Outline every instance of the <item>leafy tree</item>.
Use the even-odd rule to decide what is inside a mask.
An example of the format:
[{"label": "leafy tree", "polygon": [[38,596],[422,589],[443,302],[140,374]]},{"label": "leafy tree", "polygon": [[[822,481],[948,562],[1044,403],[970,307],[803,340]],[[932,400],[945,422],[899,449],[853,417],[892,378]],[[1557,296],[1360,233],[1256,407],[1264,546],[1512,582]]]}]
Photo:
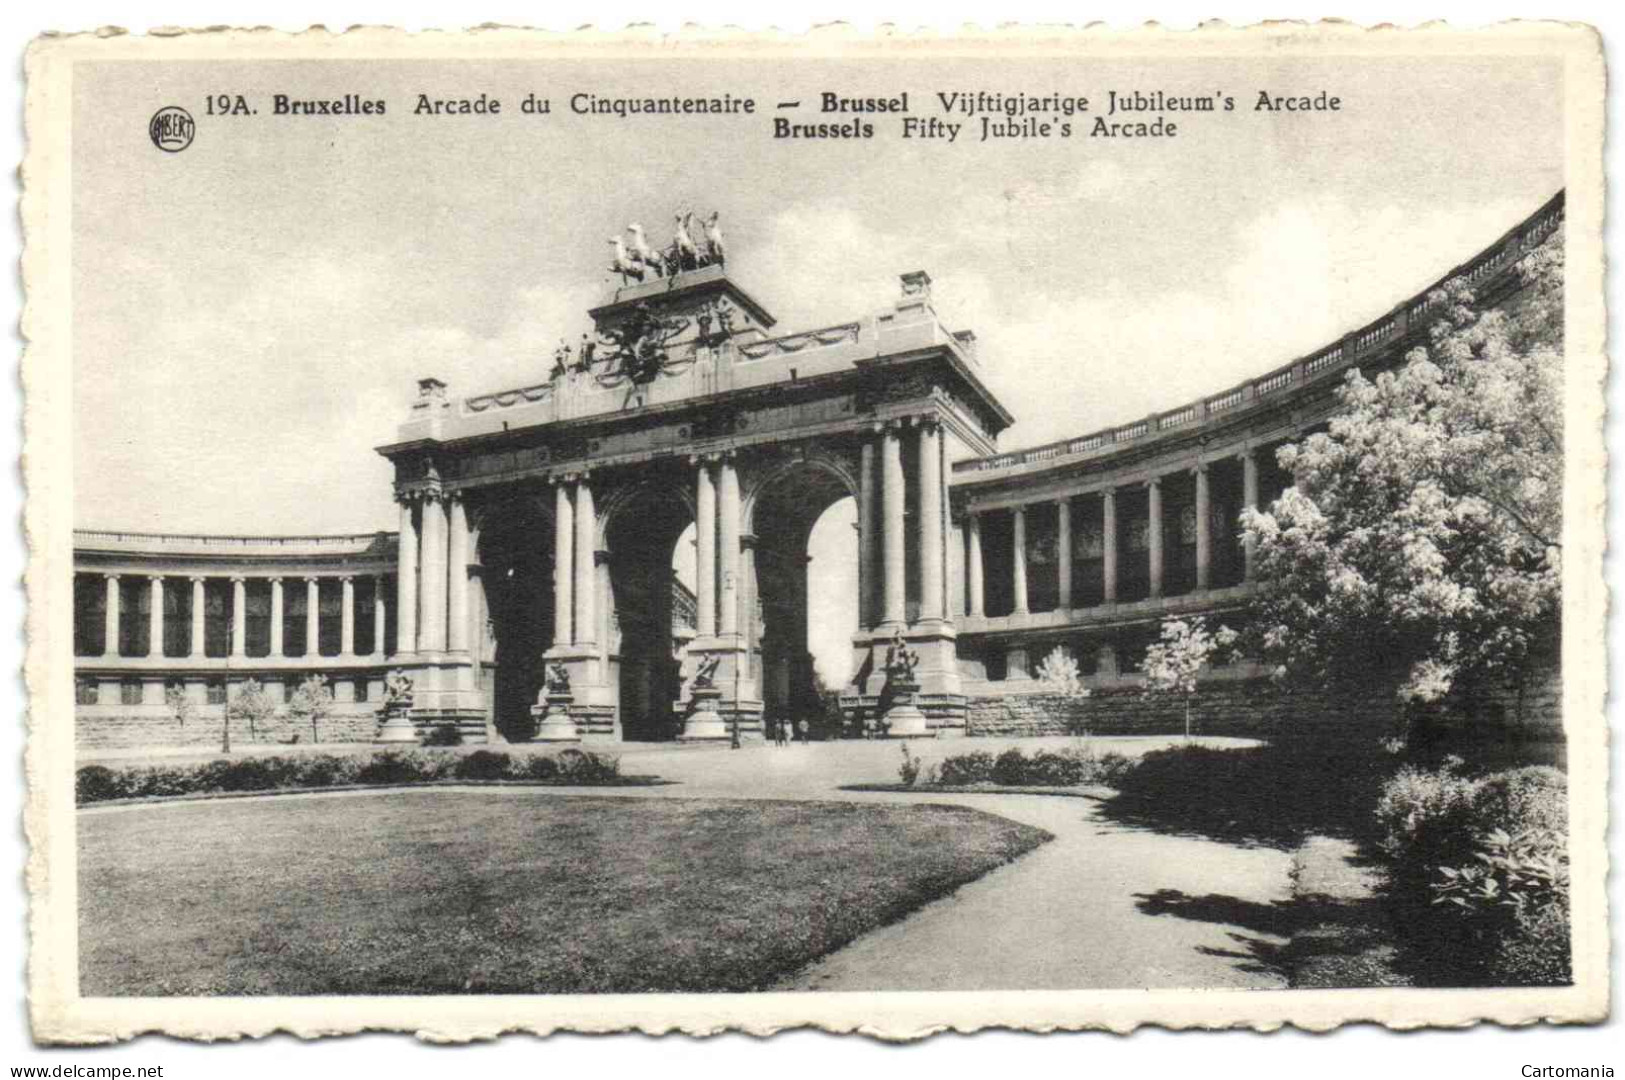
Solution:
[{"label": "leafy tree", "polygon": [[251,741],[258,742],[258,726],[269,721],[274,717],[277,707],[258,680],[250,678],[242,683],[236,696],[229,701],[226,709],[227,735],[223,748],[229,751],[229,723],[233,718],[247,721]]},{"label": "leafy tree", "polygon": [[1500,308],[1481,308],[1464,282],[1451,282],[1428,298],[1436,320],[1428,344],[1409,351],[1401,368],[1370,379],[1353,370],[1339,389],[1341,406],[1328,431],[1282,449],[1277,458],[1295,482],[1267,512],[1245,512],[1242,525],[1256,546],[1261,588],[1254,612],[1255,649],[1281,673],[1318,685],[1395,686],[1400,703],[1438,702],[1454,689],[1470,694],[1492,675],[1513,684],[1523,677],[1535,637],[1559,608],[1562,516],[1563,248],[1560,231],[1519,262],[1523,290]]},{"label": "leafy tree", "polygon": [[326,677],[318,674],[310,674],[296,690],[289,701],[289,711],[295,717],[308,719],[311,725],[313,743],[319,742],[318,722],[331,714],[334,702],[332,690],[328,685]]},{"label": "leafy tree", "polygon": [[1223,625],[1210,633],[1202,616],[1186,619],[1168,619],[1162,623],[1160,640],[1148,647],[1143,667],[1147,694],[1180,694],[1184,700],[1184,733],[1187,740],[1191,733],[1191,705],[1198,688],[1198,675],[1219,650],[1232,648],[1238,637],[1236,632]]},{"label": "leafy tree", "polygon": [[186,693],[182,686],[171,686],[166,689],[165,700],[167,706],[183,733],[189,720],[196,720],[198,713],[197,705]]}]

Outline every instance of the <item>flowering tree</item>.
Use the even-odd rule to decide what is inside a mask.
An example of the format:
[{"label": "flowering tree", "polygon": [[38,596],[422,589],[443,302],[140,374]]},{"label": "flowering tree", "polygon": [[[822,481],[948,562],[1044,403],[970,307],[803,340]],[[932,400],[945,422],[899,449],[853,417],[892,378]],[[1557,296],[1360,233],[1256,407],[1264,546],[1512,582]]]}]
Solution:
[{"label": "flowering tree", "polygon": [[312,743],[319,742],[318,722],[331,714],[333,706],[333,695],[325,677],[317,674],[310,674],[296,690],[289,701],[289,712],[297,718],[308,718],[312,729]]},{"label": "flowering tree", "polygon": [[1437,318],[1428,345],[1411,350],[1401,368],[1370,380],[1352,371],[1339,391],[1342,407],[1327,431],[1282,449],[1277,458],[1295,482],[1267,512],[1244,512],[1243,526],[1256,547],[1261,589],[1254,616],[1257,650],[1284,673],[1316,684],[1396,687],[1400,702],[1433,702],[1495,674],[1513,684],[1522,676],[1534,636],[1558,607],[1562,516],[1562,243],[1560,231],[1519,263],[1524,290],[1499,309],[1480,309],[1465,284],[1452,283],[1429,297]]},{"label": "flowering tree", "polygon": [[1090,690],[1082,685],[1079,664],[1062,645],[1057,645],[1040,662],[1036,670],[1037,677],[1053,692],[1065,698],[1069,703],[1082,700],[1090,696]]},{"label": "flowering tree", "polygon": [[1153,694],[1179,694],[1183,696],[1185,737],[1189,739],[1191,732],[1191,704],[1197,689],[1199,672],[1209,664],[1218,650],[1230,648],[1238,638],[1237,633],[1224,625],[1210,633],[1203,617],[1188,619],[1168,619],[1161,625],[1161,639],[1148,648],[1143,667],[1147,692]]},{"label": "flowering tree", "polygon": [[188,721],[196,719],[198,712],[196,704],[180,686],[169,686],[165,693],[165,703],[183,733]]},{"label": "flowering tree", "polygon": [[229,701],[226,710],[226,735],[223,741],[223,750],[229,751],[229,724],[232,719],[240,718],[248,723],[251,741],[258,741],[257,730],[258,726],[274,717],[277,707],[257,679],[249,678],[242,683],[236,696]]},{"label": "flowering tree", "polygon": [[1076,659],[1069,655],[1064,646],[1056,645],[1039,664],[1036,670],[1039,679],[1055,692],[1070,698],[1087,698],[1091,692],[1081,684],[1080,668]]}]

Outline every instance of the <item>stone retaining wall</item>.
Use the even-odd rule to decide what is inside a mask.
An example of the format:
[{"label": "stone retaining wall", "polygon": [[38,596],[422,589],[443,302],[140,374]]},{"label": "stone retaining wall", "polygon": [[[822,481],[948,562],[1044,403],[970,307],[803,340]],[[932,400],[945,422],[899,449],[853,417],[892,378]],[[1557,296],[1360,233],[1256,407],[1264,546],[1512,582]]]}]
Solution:
[{"label": "stone retaining wall", "polygon": [[[168,710],[131,710],[127,712],[101,713],[80,712],[76,718],[76,746],[81,749],[177,746],[220,746],[223,718],[217,713],[192,719],[182,728]],[[233,718],[230,733],[233,745],[291,743],[296,734],[301,745],[312,742],[310,722],[282,714],[256,726],[256,737],[251,739],[247,722]],[[379,726],[376,709],[336,713],[318,721],[319,742],[371,742]]]},{"label": "stone retaining wall", "polygon": [[[1093,689],[1088,697],[1074,701],[1045,690],[1043,684],[1029,681],[996,695],[972,695],[967,701],[966,734],[972,736],[1064,735],[1086,731],[1096,734],[1182,734],[1185,722],[1183,698],[1175,695],[1149,695],[1139,686]],[[1191,702],[1191,731],[1195,734],[1271,737],[1312,726],[1326,734],[1361,739],[1385,737],[1398,731],[1399,715],[1389,695],[1375,693],[1360,701],[1332,700],[1327,694],[1288,690],[1267,678],[1210,682],[1202,687]],[[1561,678],[1556,668],[1548,668],[1525,686],[1521,725],[1538,738],[1561,738]],[[1516,729],[1520,723],[1516,694],[1497,697],[1506,710],[1505,724]],[[1482,715],[1478,718],[1493,724],[1501,722],[1495,715]]]}]

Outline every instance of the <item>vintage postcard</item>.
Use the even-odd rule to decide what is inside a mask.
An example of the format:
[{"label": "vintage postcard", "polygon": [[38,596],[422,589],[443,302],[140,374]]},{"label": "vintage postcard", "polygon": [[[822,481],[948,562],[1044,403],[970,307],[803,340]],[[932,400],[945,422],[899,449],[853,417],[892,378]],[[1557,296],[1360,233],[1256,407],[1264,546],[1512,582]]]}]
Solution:
[{"label": "vintage postcard", "polygon": [[511,1032],[829,1029],[906,1040],[942,1030],[1594,1023],[1608,1014],[1604,533],[1603,58],[1588,27],[1531,22],[1469,32],[1300,25],[939,35],[317,31],[44,36],[28,50],[24,182],[31,1021],[41,1044],[392,1029],[450,1042]]}]

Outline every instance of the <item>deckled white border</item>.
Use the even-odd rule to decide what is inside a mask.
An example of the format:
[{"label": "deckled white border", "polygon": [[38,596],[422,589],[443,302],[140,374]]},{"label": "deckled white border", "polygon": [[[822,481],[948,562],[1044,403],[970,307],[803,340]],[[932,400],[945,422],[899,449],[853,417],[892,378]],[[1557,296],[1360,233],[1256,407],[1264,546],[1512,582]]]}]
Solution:
[{"label": "deckled white border", "polygon": [[[412,1031],[430,1040],[484,1039],[506,1031],[768,1032],[802,1025],[906,1040],[941,1030],[1177,1027],[1327,1028],[1356,1019],[1397,1027],[1601,1019],[1607,1008],[1606,796],[1604,527],[1602,224],[1603,66],[1595,37],[1581,28],[1525,23],[1462,33],[1437,26],[1406,30],[1275,24],[1247,30],[1209,26],[1198,31],[1010,30],[981,34],[862,35],[839,27],[810,34],[547,34],[501,29],[412,35],[372,29],[344,34],[216,31],[148,37],[80,36],[38,41],[28,54],[27,158],[23,172],[28,304],[24,318],[26,524],[30,545],[27,680],[31,704],[28,823],[32,906],[31,1009],[36,1037],[43,1041],[105,1042],[155,1030],[190,1038],[230,1038],[286,1030],[308,1036],[371,1029]],[[1574,855],[1575,987],[1555,990],[1138,991],[378,998],[86,999],[77,998],[71,724],[44,722],[71,715],[71,485],[67,123],[72,64],[76,59],[321,57],[326,58],[535,57],[590,48],[598,55],[863,56],[882,57],[906,52],[1178,55],[1194,48],[1215,56],[1252,54],[1267,47],[1272,54],[1441,56],[1485,51],[1561,55],[1566,63],[1568,319],[1564,702],[1569,724]]]}]

